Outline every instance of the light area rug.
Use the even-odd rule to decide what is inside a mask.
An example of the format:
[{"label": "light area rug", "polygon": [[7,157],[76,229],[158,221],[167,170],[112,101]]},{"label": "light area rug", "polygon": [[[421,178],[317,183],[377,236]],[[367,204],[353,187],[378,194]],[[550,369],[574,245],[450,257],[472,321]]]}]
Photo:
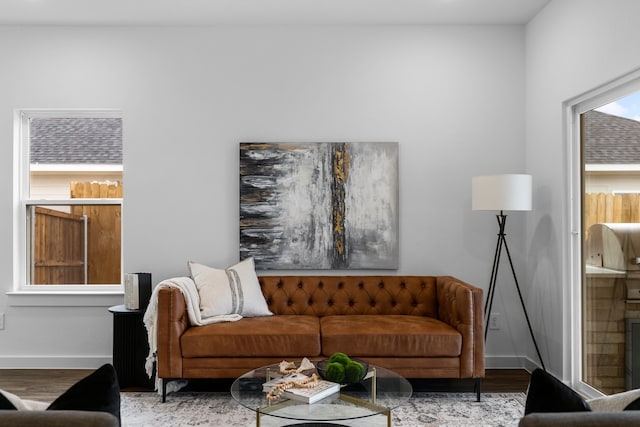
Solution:
[{"label": "light area rug", "polygon": [[[170,394],[164,404],[158,394],[147,392],[122,392],[121,397],[121,414],[123,427],[195,426],[202,427],[212,426],[247,427],[256,426],[256,413],[238,404],[228,393],[216,392],[185,392]],[[481,402],[476,402],[474,393],[432,393],[416,392],[407,403],[393,410],[392,415],[392,426],[399,427],[435,426],[440,427],[467,426],[489,427],[500,426],[516,426],[524,413],[525,393],[487,393],[482,395]],[[341,424],[356,427],[374,427],[387,425],[387,419],[383,415],[349,421],[340,421]],[[264,415],[261,419],[260,427],[271,427],[294,424],[297,422]]]}]

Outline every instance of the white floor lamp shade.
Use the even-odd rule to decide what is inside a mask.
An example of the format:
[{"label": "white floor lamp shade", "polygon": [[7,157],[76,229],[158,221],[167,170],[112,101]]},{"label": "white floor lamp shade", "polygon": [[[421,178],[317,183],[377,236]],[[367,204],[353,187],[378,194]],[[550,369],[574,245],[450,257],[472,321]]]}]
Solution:
[{"label": "white floor lamp shade", "polygon": [[477,176],[472,178],[472,210],[516,211],[530,211],[532,208],[532,176],[524,174],[504,174],[500,175],[495,175]]}]

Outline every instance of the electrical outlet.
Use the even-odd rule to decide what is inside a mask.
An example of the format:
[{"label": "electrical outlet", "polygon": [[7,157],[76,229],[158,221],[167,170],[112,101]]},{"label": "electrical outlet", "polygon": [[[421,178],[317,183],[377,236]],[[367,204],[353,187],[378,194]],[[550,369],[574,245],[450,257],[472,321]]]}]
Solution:
[{"label": "electrical outlet", "polygon": [[489,324],[489,329],[494,330],[499,330],[500,328],[500,323],[499,318],[500,320],[500,314],[498,313],[494,313],[490,315]]},{"label": "electrical outlet", "polygon": [[4,315],[5,317],[4,313],[0,313],[0,330],[3,330],[4,328]]}]

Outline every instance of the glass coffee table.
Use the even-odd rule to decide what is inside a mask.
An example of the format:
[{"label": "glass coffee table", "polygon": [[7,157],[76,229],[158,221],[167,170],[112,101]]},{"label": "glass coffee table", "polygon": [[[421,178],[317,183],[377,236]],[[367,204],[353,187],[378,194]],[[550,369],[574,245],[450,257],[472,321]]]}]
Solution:
[{"label": "glass coffee table", "polygon": [[[232,397],[243,406],[256,412],[256,426],[261,427],[262,417],[276,417],[281,424],[303,426],[337,425],[364,418],[379,415],[386,416],[387,426],[391,427],[391,410],[407,402],[412,394],[412,386],[405,378],[390,370],[380,367],[370,365],[368,375],[359,383],[342,386],[339,392],[311,404],[292,399],[281,398],[270,402],[266,397],[267,393],[262,391],[262,384],[275,373],[279,373],[279,365],[275,364],[252,370],[237,378],[231,386]],[[306,371],[304,373],[309,375],[315,371]]]}]

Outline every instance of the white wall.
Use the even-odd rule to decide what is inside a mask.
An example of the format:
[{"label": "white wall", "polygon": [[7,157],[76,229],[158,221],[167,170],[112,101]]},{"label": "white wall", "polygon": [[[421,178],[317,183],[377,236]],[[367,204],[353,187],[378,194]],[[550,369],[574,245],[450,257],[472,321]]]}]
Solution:
[{"label": "white wall", "polygon": [[[472,175],[524,171],[524,27],[469,27],[334,26],[224,27],[102,27],[0,27],[0,177],[0,291],[11,290],[14,261],[12,246],[12,109],[17,108],[121,108],[124,112],[124,271],[151,271],[155,282],[186,273],[186,261],[193,260],[222,267],[238,261],[238,143],[242,141],[398,141],[400,153],[400,267],[398,271],[370,271],[366,274],[449,274],[486,288],[498,229],[492,212],[471,212],[470,187]],[[123,297],[102,299],[91,307],[29,307],[29,300],[0,293],[0,312],[6,312],[6,328],[0,331],[0,366],[95,366],[111,355],[111,319],[105,307],[121,302]],[[504,328],[491,334],[487,355],[508,357],[523,355],[521,313],[512,307],[515,295],[507,282],[494,311],[504,312]],[[524,214],[509,217],[510,248],[519,268],[524,264]],[[507,321],[504,305],[512,308],[514,321]]]},{"label": "white wall", "polygon": [[[568,217],[567,145],[563,135],[563,118],[562,103],[632,71],[640,68],[640,27],[636,24],[640,13],[640,2],[632,0],[553,0],[526,28],[526,170],[534,176],[534,211],[527,223],[528,260],[527,279],[531,284],[526,296],[528,306],[535,307],[534,322],[537,337],[542,343],[542,352],[551,371],[566,378],[570,376],[570,364],[563,366],[563,358],[570,349],[564,342],[562,325],[566,320],[566,301],[562,295],[569,285],[566,280],[567,266],[562,263],[567,260],[571,234],[566,221]],[[529,344],[528,354],[535,360],[534,348]]]}]

